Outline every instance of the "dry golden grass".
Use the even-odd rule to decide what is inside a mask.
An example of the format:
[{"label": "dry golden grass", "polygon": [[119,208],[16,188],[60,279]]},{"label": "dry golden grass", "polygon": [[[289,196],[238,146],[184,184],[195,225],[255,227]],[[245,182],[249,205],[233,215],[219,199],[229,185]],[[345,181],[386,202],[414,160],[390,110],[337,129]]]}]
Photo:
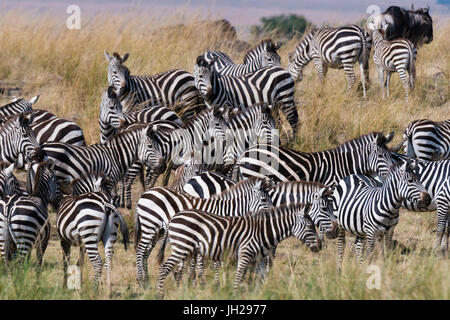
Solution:
[{"label": "dry golden grass", "polygon": [[[50,16],[36,17],[15,11],[4,15],[0,22],[0,78],[12,83],[24,81],[24,96],[42,95],[34,108],[46,109],[60,116],[75,120],[82,128],[88,143],[98,142],[98,110],[102,93],[107,87],[107,64],[102,51],[125,53],[129,51],[130,57],[126,63],[132,74],[153,74],[173,68],[180,68],[192,72],[196,57],[208,49],[216,49],[217,30],[201,30],[194,21],[190,21],[187,28],[157,30],[173,22],[178,23],[178,17],[133,16],[97,16],[91,19],[79,30],[67,30],[64,22]],[[434,239],[435,213],[415,213],[403,211],[394,238],[410,252],[402,255],[397,249],[385,259],[378,257],[371,262],[381,268],[381,290],[369,290],[365,284],[369,276],[366,272],[367,264],[359,265],[350,256],[345,260],[342,275],[336,273],[336,241],[328,241],[326,249],[315,255],[291,238],[280,245],[274,267],[264,285],[257,281],[250,286],[245,282],[241,299],[450,299],[449,260],[436,258],[430,251]],[[367,100],[363,100],[359,91],[347,98],[344,93],[346,84],[343,70],[329,70],[325,85],[320,85],[312,64],[306,68],[304,80],[296,85],[296,99],[300,113],[301,124],[294,146],[297,150],[312,151],[327,149],[347,140],[372,131],[397,132],[393,145],[399,142],[404,129],[413,119],[424,118],[441,120],[450,118],[449,89],[450,63],[449,23],[441,23],[442,27],[436,29],[434,41],[420,49],[418,56],[416,89],[407,105],[404,101],[402,88],[396,74],[391,78],[391,98],[381,99],[374,68],[372,63],[370,77],[372,81]],[[102,289],[97,296],[89,290],[89,279],[92,275],[91,265],[86,261],[85,289],[80,292],[62,290],[62,254],[56,232],[53,226],[53,237],[45,256],[45,265],[41,278],[37,281],[34,270],[19,271],[8,277],[3,271],[0,276],[0,299],[99,299],[108,298]],[[152,288],[143,292],[138,289],[135,279],[135,258],[133,250],[125,252],[121,243],[117,243],[113,269],[113,299],[153,299],[158,268],[153,253],[149,261]],[[172,277],[167,278],[167,299],[231,299],[234,266],[224,273],[227,280],[219,290],[215,288],[208,268],[206,288],[188,286],[186,280],[177,288]],[[298,41],[290,41],[279,51],[284,66],[287,62],[287,55]],[[236,61],[242,61],[243,54],[221,48]],[[143,191],[136,183],[133,193],[134,204]],[[129,227],[133,227],[132,210],[126,217]],[[73,262],[78,257],[78,249],[72,248]],[[8,102],[7,97],[1,97],[0,104]]]}]

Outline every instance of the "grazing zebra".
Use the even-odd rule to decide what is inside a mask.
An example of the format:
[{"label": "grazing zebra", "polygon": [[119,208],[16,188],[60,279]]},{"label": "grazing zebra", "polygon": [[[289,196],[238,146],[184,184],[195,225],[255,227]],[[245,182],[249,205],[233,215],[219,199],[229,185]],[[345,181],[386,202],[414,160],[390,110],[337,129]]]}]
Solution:
[{"label": "grazing zebra", "polygon": [[104,143],[113,136],[118,133],[120,127],[128,124],[132,124],[137,122],[142,123],[149,123],[158,120],[164,120],[173,122],[181,125],[182,121],[178,117],[175,112],[168,108],[161,106],[152,106],[136,111],[123,113],[122,109],[122,105],[114,91],[114,87],[110,86],[106,92],[102,96],[99,115],[100,133],[100,142]]},{"label": "grazing zebra", "polygon": [[65,184],[74,179],[79,178],[89,172],[96,172],[106,174],[115,184],[124,177],[126,172],[135,161],[140,161],[148,165],[152,171],[161,172],[165,169],[165,163],[158,144],[154,137],[158,129],[158,125],[149,125],[125,131],[113,137],[106,143],[102,145],[81,146],[75,146],[58,142],[45,143],[42,148],[46,158],[54,159],[56,164],[55,170],[60,183]]},{"label": "grazing zebra", "polygon": [[[237,258],[237,270],[234,283],[234,294],[236,294],[249,266],[253,264],[262,256],[267,255],[270,249],[286,238],[293,236],[302,241],[311,251],[316,252],[320,250],[320,241],[317,235],[312,221],[308,214],[310,208],[309,204],[297,204],[293,205],[277,207],[238,217],[222,217],[193,209],[181,211],[173,217],[168,227],[168,235],[171,244],[172,254],[165,263],[160,266],[158,281],[158,295],[163,299],[165,278],[176,265],[196,253],[206,258],[216,261],[224,261],[225,255],[229,255]],[[163,260],[163,253],[160,253],[161,261]]]},{"label": "grazing zebra", "polygon": [[396,147],[391,150],[395,153],[403,147],[406,155],[410,158],[424,160],[431,160],[450,159],[450,120],[440,121],[436,122],[428,119],[422,119],[418,120],[415,120],[409,124],[404,133],[402,142]]},{"label": "grazing zebra", "polygon": [[29,99],[31,100],[26,100],[22,98],[18,99],[18,98],[13,99],[11,102],[5,105],[0,107],[0,124],[7,120],[8,117],[24,112],[33,110],[32,109],[32,105],[38,100],[39,96],[39,95]]},{"label": "grazing zebra", "polygon": [[[111,278],[110,271],[113,255],[114,245],[116,241],[119,226],[123,237],[125,250],[127,250],[129,243],[129,239],[127,226],[121,215],[112,203],[109,182],[102,176],[88,174],[80,179],[76,179],[72,181],[72,185],[89,186],[90,192],[64,197],[58,211],[56,225],[60,238],[61,246],[63,250],[64,287],[67,283],[67,269],[70,258],[70,250],[72,245],[80,247],[79,265],[82,265],[84,260],[84,252],[86,251],[94,269],[94,288],[97,289],[103,266],[103,262],[98,249],[98,244],[101,240],[105,249],[105,268],[107,276],[107,286],[109,291],[111,287]],[[76,187],[75,190],[82,191]]]},{"label": "grazing zebra", "polygon": [[203,54],[204,59],[210,62],[214,60],[216,70],[219,75],[228,75],[237,76],[253,72],[263,67],[274,66],[281,66],[281,58],[276,51],[282,46],[280,42],[275,43],[270,39],[264,39],[257,45],[248,51],[243,58],[244,64],[235,64],[228,55],[219,51],[208,51]]},{"label": "grazing zebra", "polygon": [[[450,199],[448,196],[448,177],[450,177],[450,160],[428,161],[424,161],[418,160],[416,170],[421,184],[425,187],[431,198],[431,203],[426,208],[420,207],[415,203],[405,200],[402,202],[402,206],[408,210],[413,211],[433,211],[437,210],[437,228],[435,245],[434,246],[437,251],[440,241],[442,241],[441,251],[446,254],[449,246],[446,243],[446,238],[442,239],[445,232],[448,234],[448,222],[446,227],[445,217],[448,213],[448,203],[450,203]],[[410,159],[403,155],[393,153],[393,160],[403,165]]]},{"label": "grazing zebra", "polygon": [[348,141],[335,148],[329,150],[310,153],[300,152],[288,148],[262,144],[257,144],[247,150],[237,162],[238,170],[242,177],[268,177],[275,181],[312,181],[321,183],[327,186],[331,186],[350,174],[368,174],[375,173],[381,176],[386,175],[392,165],[391,155],[386,145],[392,140],[394,133],[385,136],[379,132],[373,132]]},{"label": "grazing zebra", "polygon": [[196,198],[184,193],[168,187],[155,187],[143,194],[137,204],[135,214],[135,226],[136,264],[136,278],[142,288],[148,281],[148,271],[147,260],[156,242],[163,234],[173,215],[182,210],[189,209],[198,209],[214,214],[225,216],[236,216],[268,207],[269,205],[266,198],[265,185],[261,179],[250,179],[239,183],[223,193],[216,199],[206,199]]},{"label": "grazing zebra", "polygon": [[[417,51],[412,42],[406,39],[400,39],[389,41],[383,39],[385,30],[381,29],[377,29],[373,23],[368,23],[368,27],[372,32],[374,48],[374,53],[373,58],[378,74],[379,81],[383,92],[383,98],[387,95],[389,98],[389,85],[390,77],[392,72],[397,72],[404,86],[406,102],[408,100],[409,92],[409,88],[414,89],[415,68],[415,63]],[[384,76],[386,73],[386,82],[384,82]],[[409,82],[407,78],[407,73],[409,73]],[[385,93],[384,87],[386,87],[386,91]]]},{"label": "grazing zebra", "polygon": [[130,111],[138,107],[158,105],[163,105],[172,109],[179,115],[184,111],[182,118],[183,121],[194,115],[196,111],[201,110],[204,105],[202,100],[197,90],[194,85],[194,79],[192,75],[186,71],[177,69],[171,70],[158,74],[150,76],[131,76],[127,67],[123,65],[129,56],[128,52],[122,57],[116,52],[111,58],[108,53],[104,51],[108,64],[108,82],[114,89],[123,106],[125,111]]},{"label": "grazing zebra", "polygon": [[18,160],[20,154],[25,154],[25,161],[34,160],[38,160],[41,156],[41,149],[34,133],[31,129],[29,124],[33,120],[26,119],[23,113],[10,117],[0,128],[0,161],[5,161],[9,163],[13,163]]},{"label": "grazing zebra", "polygon": [[350,25],[337,28],[326,27],[315,30],[305,36],[303,40],[297,45],[294,52],[289,54],[289,63],[286,69],[294,79],[302,80],[303,76],[303,68],[312,60],[322,83],[329,67],[334,68],[343,68],[347,78],[347,94],[349,94],[355,83],[354,65],[356,61],[359,63],[364,99],[366,96],[366,85],[368,82],[369,68],[368,63],[371,47],[371,39],[364,29],[356,25]]},{"label": "grazing zebra", "polygon": [[298,114],[294,100],[294,88],[295,84],[290,74],[280,67],[267,67],[261,68],[251,73],[238,76],[228,76],[221,75],[215,70],[214,61],[209,63],[203,56],[198,56],[194,70],[195,85],[207,104],[217,107],[223,107],[233,109],[237,107],[244,109],[255,104],[263,103],[276,106],[276,108],[281,107],[295,135],[298,122]]},{"label": "grazing zebra", "polygon": [[16,193],[20,193],[20,187],[19,183],[17,179],[14,175],[13,172],[14,168],[14,164],[12,164],[5,162],[0,162],[0,199],[1,197],[14,195]]},{"label": "grazing zebra", "polygon": [[419,176],[415,173],[416,163],[408,161],[403,164],[395,164],[382,185],[374,185],[367,182],[367,176],[350,175],[339,182],[334,191],[334,211],[339,224],[338,239],[338,264],[339,270],[342,263],[345,241],[345,231],[349,232],[357,236],[356,249],[356,254],[359,260],[362,261],[362,253],[365,241],[367,246],[366,256],[370,256],[374,248],[375,242],[379,237],[385,238],[385,245],[389,248],[392,237],[392,231],[398,223],[401,204],[405,199],[416,204],[420,207],[425,208],[430,204],[431,197],[419,180]]},{"label": "grazing zebra", "polygon": [[3,258],[6,263],[14,257],[17,252],[21,261],[29,255],[33,246],[36,246],[38,264],[42,267],[42,260],[49,240],[50,232],[50,227],[47,209],[49,202],[56,208],[58,208],[62,195],[59,189],[55,174],[53,170],[54,164],[51,160],[34,165],[29,174],[35,174],[33,186],[28,186],[29,194],[18,193],[2,199],[3,204],[0,208],[4,210],[0,215],[2,220],[0,224],[1,249]]}]

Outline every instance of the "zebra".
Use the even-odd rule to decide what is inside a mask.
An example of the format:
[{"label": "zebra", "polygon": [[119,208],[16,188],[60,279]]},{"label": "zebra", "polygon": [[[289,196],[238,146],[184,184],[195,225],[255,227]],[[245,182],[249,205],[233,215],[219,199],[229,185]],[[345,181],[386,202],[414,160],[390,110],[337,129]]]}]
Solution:
[{"label": "zebra", "polygon": [[219,75],[228,75],[237,76],[253,72],[263,67],[274,66],[281,66],[281,58],[277,52],[277,51],[281,46],[281,42],[274,43],[271,39],[264,39],[252,49],[248,50],[243,59],[244,63],[242,64],[235,64],[229,56],[222,52],[218,51],[208,51],[203,54],[204,59],[210,62],[214,60],[216,70]]},{"label": "zebra", "polygon": [[298,113],[295,105],[294,96],[294,91],[295,83],[289,73],[280,67],[267,67],[261,68],[251,73],[238,76],[221,75],[215,70],[214,61],[209,62],[202,56],[198,56],[195,64],[194,71],[195,86],[199,91],[206,103],[215,107],[222,107],[232,109],[236,107],[243,109],[255,104],[262,103],[275,106],[283,111],[293,131],[294,137],[297,129]]},{"label": "zebra", "polygon": [[128,59],[129,55],[127,52],[122,58],[116,51],[112,57],[104,50],[105,57],[108,62],[108,81],[109,85],[114,87],[115,92],[119,98],[126,112],[131,111],[141,106],[163,105],[172,109],[179,115],[183,112],[182,121],[188,119],[203,108],[204,104],[198,91],[194,85],[194,79],[192,75],[186,71],[178,69],[171,70],[151,76],[130,76],[130,70],[122,64]]},{"label": "zebra", "polygon": [[152,171],[161,172],[165,170],[165,162],[158,144],[155,139],[156,132],[158,131],[158,125],[151,125],[151,124],[126,131],[113,137],[106,143],[102,145],[98,145],[84,146],[80,147],[58,142],[45,143],[42,147],[46,159],[54,159],[56,164],[55,169],[59,181],[62,185],[66,185],[72,180],[80,177],[91,171],[105,174],[115,183],[122,179],[129,168],[136,161],[140,161],[148,165]]},{"label": "zebra", "polygon": [[286,69],[294,79],[302,80],[303,76],[303,68],[312,60],[319,75],[320,82],[323,82],[329,67],[334,68],[343,68],[347,78],[347,88],[346,93],[349,94],[355,83],[354,64],[358,61],[361,74],[361,81],[363,89],[363,97],[366,98],[366,86],[369,80],[369,68],[368,61],[370,56],[371,44],[371,39],[367,32],[362,28],[356,25],[349,25],[336,28],[326,27],[314,30],[307,34],[297,46],[293,52],[289,54],[289,63]]},{"label": "zebra", "polygon": [[[369,22],[368,27],[372,32],[374,51],[373,59],[376,67],[381,88],[382,88],[383,98],[387,95],[389,98],[389,85],[390,77],[392,72],[397,72],[404,86],[406,102],[408,102],[409,88],[414,91],[415,71],[415,63],[417,51],[412,42],[406,39],[399,39],[390,41],[384,40],[385,29],[377,29],[375,25]],[[386,73],[386,82],[384,82],[384,76]],[[407,78],[407,73],[409,73],[409,81]],[[386,92],[384,89],[386,86]]]},{"label": "zebra", "polygon": [[36,246],[38,265],[42,267],[43,257],[49,240],[50,232],[50,224],[47,209],[48,204],[52,204],[57,209],[62,196],[62,194],[59,189],[54,170],[54,163],[50,160],[33,165],[28,174],[35,174],[34,183],[32,186],[27,186],[28,190],[28,194],[20,193],[15,194],[2,199],[2,205],[0,207],[2,210],[0,226],[1,250],[4,261],[8,263],[17,251],[21,263],[29,255],[33,246]]},{"label": "zebra", "polygon": [[[386,175],[392,165],[391,154],[386,146],[393,138],[394,132],[385,136],[380,132],[372,132],[346,142],[333,149],[311,153],[299,152],[289,148],[263,144],[256,144],[248,149],[238,160],[236,164],[239,177],[267,177],[275,181],[311,181],[318,182],[331,187],[349,174],[377,174],[382,177]],[[232,178],[237,181],[237,176]]]},{"label": "zebra", "polygon": [[[437,227],[436,238],[433,249],[438,250],[439,243],[442,241],[441,250],[444,254],[447,252],[448,248],[444,234],[449,232],[448,225],[446,226],[445,218],[448,213],[448,203],[450,203],[450,199],[448,196],[448,184],[447,180],[450,175],[450,160],[429,161],[423,160],[417,160],[417,173],[420,181],[427,191],[432,199],[430,204],[425,208],[418,206],[416,203],[405,200],[402,203],[402,207],[410,211],[422,212],[425,211],[437,211]],[[402,164],[406,163],[409,159],[407,156],[395,153],[391,154],[395,162]]]},{"label": "zebra", "polygon": [[[176,265],[196,253],[215,261],[223,261],[226,254],[237,258],[237,270],[234,283],[234,294],[236,295],[247,270],[259,257],[267,255],[269,250],[283,240],[291,236],[295,237],[304,243],[311,251],[316,252],[320,250],[320,241],[317,235],[312,221],[308,214],[310,204],[297,204],[289,206],[275,207],[239,217],[223,217],[193,209],[181,211],[173,217],[168,227],[168,235],[171,245],[172,253],[165,263],[160,266],[158,280],[158,296],[163,299],[165,278]],[[164,246],[162,247],[160,257],[162,263]]]},{"label": "zebra", "polygon": [[349,232],[357,237],[355,252],[359,261],[362,262],[362,253],[365,241],[367,246],[366,257],[370,256],[374,248],[375,242],[379,237],[384,238],[386,247],[389,247],[392,237],[392,232],[399,220],[399,210],[403,200],[407,200],[423,208],[427,207],[431,201],[431,197],[419,180],[416,170],[416,163],[408,160],[406,163],[394,165],[382,185],[374,185],[367,182],[367,177],[353,174],[342,179],[336,187],[333,194],[335,215],[339,224],[338,239],[338,269],[341,269],[345,243],[345,232]]},{"label": "zebra", "polygon": [[403,147],[406,155],[411,158],[422,160],[431,160],[450,159],[450,120],[438,121],[434,121],[427,119],[419,119],[411,122],[406,129],[403,135],[403,139],[397,147],[390,149],[394,152],[398,152]]},{"label": "zebra", "polygon": [[19,158],[22,153],[24,156],[26,162],[40,159],[42,155],[41,148],[34,133],[30,127],[30,120],[25,118],[23,113],[10,117],[0,128],[0,161],[5,161],[9,163],[15,163]]},{"label": "zebra", "polygon": [[100,143],[104,143],[117,133],[120,127],[137,122],[142,123],[149,123],[158,120],[162,120],[171,121],[182,126],[182,122],[174,111],[168,108],[161,106],[152,106],[133,112],[123,112],[122,105],[114,91],[114,87],[110,86],[102,96],[102,100],[100,106],[99,118],[100,132]]},{"label": "zebra", "polygon": [[28,100],[26,100],[23,98],[15,98],[9,103],[0,107],[0,124],[7,120],[8,117],[24,112],[33,110],[32,109],[32,105],[38,100],[39,96],[40,95],[36,96],[35,96]]},{"label": "zebra", "polygon": [[[78,265],[82,265],[84,260],[84,253],[86,251],[94,269],[94,289],[98,289],[98,283],[102,272],[103,262],[98,250],[98,244],[101,240],[105,249],[105,266],[108,290],[111,290],[111,278],[110,271],[113,255],[114,245],[116,241],[119,227],[123,236],[125,251],[128,247],[129,241],[128,228],[123,218],[117,208],[112,204],[113,200],[110,193],[110,182],[105,180],[105,176],[101,175],[96,175],[88,174],[85,176],[72,181],[72,186],[76,185],[80,186],[74,188],[76,193],[81,192],[77,195],[72,195],[64,197],[57,213],[56,228],[57,228],[63,253],[63,261],[64,281],[63,285],[67,285],[67,269],[70,258],[70,250],[72,245],[80,247],[80,253]],[[81,193],[86,186],[92,191]]]},{"label": "zebra", "polygon": [[193,208],[206,211],[210,213],[225,216],[231,216],[242,215],[248,212],[270,207],[265,192],[266,185],[262,179],[250,179],[241,182],[229,189],[216,199],[206,199],[196,198],[184,193],[168,187],[155,187],[144,193],[138,201],[135,212],[135,235],[136,261],[136,278],[140,286],[143,287],[148,283],[148,271],[147,260],[156,242],[163,234],[173,215],[182,210]]}]

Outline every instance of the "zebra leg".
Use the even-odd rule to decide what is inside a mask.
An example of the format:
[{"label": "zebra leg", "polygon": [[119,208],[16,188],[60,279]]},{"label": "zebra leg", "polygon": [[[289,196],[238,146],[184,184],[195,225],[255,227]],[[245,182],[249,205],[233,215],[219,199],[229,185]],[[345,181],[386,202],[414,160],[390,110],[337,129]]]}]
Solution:
[{"label": "zebra leg", "polygon": [[37,242],[36,249],[38,264],[38,276],[39,276],[42,269],[43,259],[44,254],[48,245],[49,240],[50,236],[50,226],[47,222],[45,226],[44,225],[45,231],[40,233],[41,234],[39,238],[41,240]]},{"label": "zebra leg", "polygon": [[315,58],[314,57],[313,62],[318,73],[319,78],[319,82],[320,80],[321,84],[323,84],[325,76],[324,69],[324,65],[321,59],[319,58]]},{"label": "zebra leg", "polygon": [[67,287],[68,274],[67,273],[68,266],[70,259],[71,243],[62,239],[61,238],[60,242],[63,252],[63,275],[64,273],[63,282],[63,287]]},{"label": "zebra leg", "polygon": [[219,271],[221,267],[221,262],[219,261],[215,261],[213,265],[214,271],[214,275],[215,285],[216,287],[220,287],[220,278]]},{"label": "zebra leg", "polygon": [[86,248],[87,254],[93,266],[94,270],[94,285],[93,287],[94,291],[98,291],[99,280],[100,280],[103,264],[103,262],[99,254],[98,247],[98,243],[95,243],[90,246]]},{"label": "zebra leg", "polygon": [[120,196],[120,207],[125,208],[125,197],[126,199],[125,192],[126,192],[125,187],[125,178],[120,180],[119,180],[117,184],[117,188]]},{"label": "zebra leg", "polygon": [[361,82],[363,90],[363,98],[366,99],[366,75],[364,66],[362,60],[360,60],[359,63],[361,79]]},{"label": "zebra leg", "polygon": [[118,222],[113,220],[115,219],[110,216],[102,236],[102,241],[104,245],[105,255],[105,266],[106,278],[108,294],[109,296],[111,293],[111,275],[112,261],[114,253],[114,248],[115,242],[117,238],[118,226]]},{"label": "zebra leg", "polygon": [[165,263],[161,265],[159,269],[158,284],[158,291],[157,291],[159,300],[164,298],[164,291],[165,281],[168,275],[173,269],[178,264],[183,262],[186,257],[184,256],[174,255],[172,252],[172,254]]},{"label": "zebra leg", "polygon": [[202,287],[202,289],[205,285],[204,268],[204,259],[201,255],[197,253],[196,260],[197,266],[196,264],[197,270],[197,271],[200,287]]},{"label": "zebra leg", "polygon": [[390,78],[392,73],[389,71],[385,72],[387,73],[386,78],[386,82],[385,87],[386,85],[386,95],[389,99],[389,94]]},{"label": "zebra leg", "polygon": [[[448,210],[447,205],[441,202],[438,202],[437,219],[436,237],[434,245],[434,249],[437,254],[438,251],[440,246],[441,248],[441,253],[444,254],[444,252],[441,244],[442,244],[443,239],[448,237],[444,237],[444,234],[447,228],[447,220]],[[447,232],[448,234],[448,229]]]},{"label": "zebra leg", "polygon": [[448,220],[441,246],[441,250],[443,251],[444,256],[448,256],[448,243],[450,231],[450,220]]},{"label": "zebra leg", "polygon": [[384,81],[384,70],[380,67],[377,66],[377,70],[379,83],[382,91],[383,99],[385,98]]},{"label": "zebra leg", "polygon": [[402,81],[405,93],[406,102],[408,102],[409,92],[409,82],[407,78],[407,72],[405,68],[403,68],[399,67],[398,69],[397,67],[397,73],[398,73],[401,80]]},{"label": "zebra leg", "polygon": [[351,94],[350,93],[356,81],[355,75],[354,72],[354,67],[353,63],[347,63],[343,62],[343,66],[347,79],[347,85],[346,94],[347,96]]},{"label": "zebra leg", "polygon": [[343,258],[345,247],[345,229],[341,228],[339,228],[338,231],[338,238],[337,236],[338,241],[337,245],[338,257],[338,266],[337,266],[339,274],[341,271],[341,270]]},{"label": "zebra leg", "polygon": [[156,233],[154,233],[149,236],[144,237],[144,235],[140,238],[139,242],[136,247],[136,279],[140,287],[140,288],[144,289],[148,282],[148,258],[156,242]]},{"label": "zebra leg", "polygon": [[356,237],[355,242],[355,256],[360,265],[361,263],[362,265],[363,259],[364,246],[365,242],[364,239],[360,237]]},{"label": "zebra leg", "polygon": [[372,255],[375,245],[376,238],[377,236],[375,232],[369,232],[366,239],[367,245],[366,258],[370,261],[371,261]]},{"label": "zebra leg", "polygon": [[177,284],[179,286],[181,282],[183,274],[184,263],[182,262],[180,262],[176,267],[175,271],[174,272],[174,277]]},{"label": "zebra leg", "polygon": [[195,283],[196,273],[196,257],[194,256],[195,257],[191,257],[189,267],[189,278],[188,276],[189,282]]},{"label": "zebra leg", "polygon": [[247,251],[243,251],[245,252],[240,252],[239,256],[238,254],[237,269],[234,283],[233,294],[237,295],[239,288],[252,260],[252,255]]}]

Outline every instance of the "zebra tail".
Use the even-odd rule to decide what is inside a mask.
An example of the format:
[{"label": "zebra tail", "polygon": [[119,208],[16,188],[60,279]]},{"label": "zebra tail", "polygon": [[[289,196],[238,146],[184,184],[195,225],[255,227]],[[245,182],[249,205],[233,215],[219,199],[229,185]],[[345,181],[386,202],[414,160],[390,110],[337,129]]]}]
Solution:
[{"label": "zebra tail", "polygon": [[116,210],[116,213],[118,217],[119,221],[120,230],[122,234],[123,238],[124,246],[126,252],[129,246],[129,231],[126,223],[123,218],[123,217],[120,212]]},{"label": "zebra tail", "polygon": [[[409,73],[415,78],[416,69],[415,68],[415,50],[413,47],[410,53]],[[411,84],[412,86],[412,83]]]},{"label": "zebra tail", "polygon": [[134,225],[135,223],[134,232],[134,248],[136,252],[138,242],[139,242],[141,235],[141,231],[140,220],[139,220],[137,212],[135,210]]},{"label": "zebra tail", "polygon": [[160,265],[163,263],[164,259],[165,248],[168,241],[168,228],[165,228],[165,230],[163,238],[163,242],[160,247],[159,251],[157,255],[158,264]]}]

